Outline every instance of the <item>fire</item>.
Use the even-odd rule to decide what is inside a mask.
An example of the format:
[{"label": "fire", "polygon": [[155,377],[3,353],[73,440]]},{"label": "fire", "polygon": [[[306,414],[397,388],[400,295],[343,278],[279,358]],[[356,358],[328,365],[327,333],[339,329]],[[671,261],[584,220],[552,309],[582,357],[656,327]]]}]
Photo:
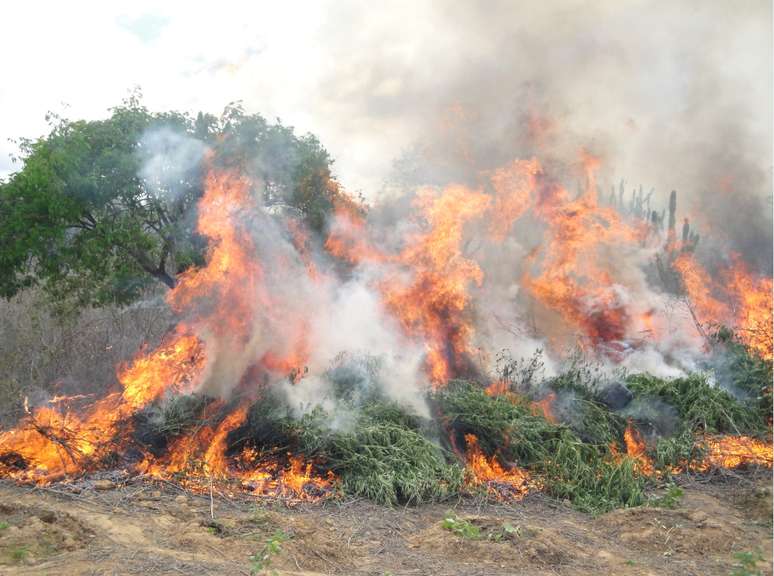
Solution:
[{"label": "fire", "polygon": [[645,443],[639,431],[631,423],[628,423],[624,433],[624,440],[628,456],[637,462],[637,466],[640,472],[645,475],[652,475],[654,472],[654,466],[652,461],[646,452],[647,448]]},{"label": "fire", "polygon": [[489,396],[495,397],[496,396],[501,396],[509,393],[509,385],[507,381],[503,379],[499,379],[494,381],[485,389],[485,393]]},{"label": "fire", "polygon": [[758,439],[745,436],[711,436],[704,438],[703,443],[706,447],[707,452],[702,463],[698,464],[695,468],[699,470],[707,470],[711,468],[737,468],[743,466],[762,466],[771,468],[773,460],[772,444]]},{"label": "fire", "polygon": [[[211,367],[211,359],[218,350],[209,348],[210,342],[222,347],[244,348],[255,336],[251,320],[262,306],[278,315],[282,314],[263,284],[264,272],[256,257],[248,220],[250,213],[259,210],[247,180],[228,172],[211,171],[206,180],[206,189],[199,203],[197,231],[209,240],[206,266],[185,272],[179,277],[176,287],[167,294],[172,308],[185,318],[155,350],[143,349],[131,363],[119,367],[117,377],[123,391],[111,393],[84,410],[70,410],[73,399],[56,398],[56,403],[34,409],[14,429],[0,434],[0,447],[5,456],[1,465],[5,475],[20,479],[46,482],[93,469],[110,451],[125,452],[131,443],[132,415],[166,394],[189,394],[198,390]],[[164,477],[184,471],[196,474],[196,463],[201,462],[201,475],[223,477],[231,473],[227,453],[228,435],[245,421],[247,406],[242,405],[220,418],[216,427],[205,426],[172,441],[166,453],[158,458],[149,454],[134,468],[151,476]],[[267,370],[288,375],[301,374],[309,352],[302,324],[287,329],[288,338],[253,361]],[[311,477],[311,468],[304,469],[297,461],[287,477]],[[208,418],[217,416],[223,404],[215,400],[208,407]],[[287,488],[290,492],[304,482],[299,480]]]},{"label": "fire", "polygon": [[712,293],[713,282],[706,270],[697,262],[692,254],[686,252],[679,255],[675,260],[673,264],[674,269],[678,271],[682,279],[684,287],[697,316],[703,323],[726,321],[729,317],[729,310],[726,304],[715,298]]},{"label": "fire", "polygon": [[183,393],[190,392],[194,389],[196,378],[202,369],[205,358],[203,344],[197,337],[190,334],[177,335],[148,355],[140,355],[129,365],[119,369],[118,378],[124,389],[122,396],[128,408],[137,410],[156,399],[166,390],[172,390]]},{"label": "fire", "polygon": [[470,477],[470,483],[474,486],[484,486],[488,492],[500,498],[521,499],[534,485],[527,471],[515,467],[505,471],[495,457],[489,458],[480,450],[477,437],[472,434],[465,434],[466,448],[466,468]]},{"label": "fire", "polygon": [[122,443],[131,431],[131,424],[125,421],[136,411],[160,396],[167,387],[186,390],[204,361],[202,349],[198,340],[191,336],[179,336],[164,344],[148,356],[141,355],[130,365],[121,369],[118,378],[124,388],[123,393],[113,393],[96,402],[82,415],[72,412],[66,399],[56,398],[55,405],[38,407],[24,417],[16,428],[0,434],[0,447],[4,453],[14,454],[23,459],[23,466],[7,469],[7,474],[15,478],[46,483],[83,470],[109,451],[110,446]]},{"label": "fire", "polygon": [[647,447],[638,429],[637,429],[630,420],[627,424],[624,434],[624,445],[626,449],[626,455],[621,454],[618,447],[615,442],[612,442],[609,447],[610,452],[614,461],[619,462],[626,456],[634,462],[635,468],[640,474],[650,476],[656,472],[652,461],[647,452]]},{"label": "fire", "polygon": [[[234,445],[233,439],[248,420],[248,408],[259,399],[264,387],[277,382],[297,387],[315,357],[314,319],[305,308],[317,303],[291,302],[312,292],[300,290],[288,296],[278,289],[301,279],[323,292],[334,282],[336,270],[367,266],[372,287],[407,339],[425,349],[427,382],[437,389],[452,379],[479,373],[472,360],[484,330],[476,334],[474,301],[485,281],[485,260],[478,260],[468,241],[472,235],[488,246],[518,235],[517,221],[530,220],[542,235],[523,262],[515,262],[512,271],[524,290],[518,297],[552,318],[551,326],[579,338],[586,349],[613,362],[644,333],[657,341],[667,330],[653,302],[633,303],[628,276],[617,268],[621,255],[643,247],[643,229],[598,201],[595,176],[600,160],[586,153],[581,158],[587,187],[577,197],[551,179],[536,158],[514,161],[498,170],[481,174],[482,185],[420,190],[415,197],[411,232],[392,251],[370,238],[365,214],[332,183],[328,191],[336,210],[325,243],[324,259],[300,221],[289,221],[282,230],[289,242],[281,250],[263,250],[256,220],[263,212],[252,182],[236,173],[211,169],[198,208],[197,232],[207,240],[206,265],[183,272],[166,298],[179,318],[178,325],[153,349],[143,348],[132,361],[116,369],[120,387],[83,409],[75,409],[84,398],[57,398],[28,412],[15,429],[0,433],[0,473],[20,480],[44,482],[97,469],[108,455],[119,458],[122,466],[160,479],[185,474],[193,487],[211,482],[236,483],[255,493],[307,499],[331,492],[335,478],[316,469],[320,463],[271,450]],[[772,279],[753,274],[738,256],[715,275],[704,269],[690,252],[681,253],[672,261],[699,322],[731,325],[743,343],[766,359],[772,359]],[[137,413],[165,397],[195,393],[208,394],[203,422],[152,451],[132,438]],[[474,434],[465,435],[465,457],[471,483],[501,496],[520,497],[536,484],[527,472],[518,468],[505,469],[497,458],[484,455]],[[771,465],[771,446],[753,438],[707,438],[708,455],[701,467],[734,467],[747,463]],[[643,476],[656,473],[641,433],[629,422],[623,437],[627,453]],[[556,424],[553,393],[532,404],[533,411]],[[506,381],[494,381],[486,391],[491,395],[510,395]],[[230,387],[219,385],[227,373]],[[624,457],[612,445],[613,458]],[[553,343],[555,333],[544,335]]]},{"label": "fire", "polygon": [[631,312],[616,290],[607,254],[614,247],[635,246],[642,235],[639,231],[625,223],[614,209],[598,205],[594,173],[598,160],[586,154],[583,158],[587,181],[586,191],[576,199],[571,199],[569,192],[560,186],[547,182],[540,182],[535,214],[546,226],[545,241],[530,258],[530,263],[540,271],[536,274],[528,270],[523,277],[523,283],[536,300],[559,315],[577,329],[589,340],[595,351],[601,344],[626,340],[631,321]]},{"label": "fire", "polygon": [[768,277],[756,276],[750,272],[742,259],[736,255],[731,268],[725,273],[725,282],[734,301],[734,324],[738,329],[740,338],[748,348],[752,349],[764,359],[771,361],[774,343],[772,332],[773,328],[773,289],[772,278]]},{"label": "fire", "polygon": [[325,245],[326,250],[332,255],[341,260],[354,264],[366,261],[381,262],[387,260],[387,256],[372,246],[368,239],[364,220],[361,216],[345,206],[339,206],[335,210],[327,239]]},{"label": "fire", "polygon": [[722,324],[734,329],[738,338],[749,348],[766,360],[772,361],[772,350],[774,343],[772,332],[773,289],[772,278],[753,274],[738,255],[733,255],[730,266],[720,270],[719,276],[722,282],[715,281],[691,253],[683,253],[674,260],[673,267],[680,275],[687,295],[698,321],[704,324]]},{"label": "fire", "polygon": [[386,307],[394,313],[408,334],[424,340],[426,346],[429,377],[434,386],[442,386],[450,377],[468,372],[469,352],[474,331],[468,308],[470,298],[467,290],[471,284],[480,285],[484,276],[476,262],[465,257],[462,252],[462,238],[464,226],[467,222],[484,214],[491,200],[485,194],[462,187],[451,187],[438,194],[430,189],[418,194],[415,204],[427,223],[427,231],[413,235],[397,259],[412,272],[407,277],[399,276],[385,281],[382,285]]},{"label": "fire", "polygon": [[542,416],[549,422],[557,425],[558,421],[552,409],[554,403],[556,399],[556,392],[550,392],[543,399],[531,403],[531,407],[534,413]]},{"label": "fire", "polygon": [[531,204],[533,195],[537,185],[537,178],[541,170],[539,162],[534,158],[528,161],[516,160],[509,165],[494,172],[490,180],[495,192],[491,215],[490,234],[494,240],[501,242],[505,239],[513,224],[517,220],[527,211]]}]

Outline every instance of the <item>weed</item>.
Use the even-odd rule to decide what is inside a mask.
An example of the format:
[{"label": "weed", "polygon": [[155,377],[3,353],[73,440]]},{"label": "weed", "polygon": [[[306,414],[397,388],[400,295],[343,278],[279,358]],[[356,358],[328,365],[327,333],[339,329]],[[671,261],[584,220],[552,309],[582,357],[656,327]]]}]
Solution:
[{"label": "weed", "polygon": [[480,529],[469,521],[459,518],[453,512],[449,511],[445,516],[441,524],[442,528],[450,531],[464,539],[477,540],[481,538],[481,534]]},{"label": "weed", "polygon": [[682,468],[687,466],[694,462],[702,460],[704,455],[701,445],[697,444],[692,433],[689,428],[685,427],[681,431],[674,434],[670,437],[664,438],[658,438],[653,449],[650,452],[655,467],[669,477],[675,468]]},{"label": "weed", "polygon": [[21,562],[27,557],[29,553],[28,546],[24,545],[11,548],[9,552],[10,558],[15,562]]},{"label": "weed", "polygon": [[734,558],[736,561],[730,576],[762,576],[762,571],[758,568],[757,564],[763,560],[762,555],[758,552],[741,551],[734,554]]},{"label": "weed", "polygon": [[488,539],[497,542],[505,540],[515,540],[521,536],[521,530],[520,526],[513,527],[510,523],[506,522],[498,529],[488,534]]},{"label": "weed", "polygon": [[0,521],[0,530],[4,530],[8,528],[10,525],[6,522],[2,521],[1,523]]},{"label": "weed", "polygon": [[694,431],[698,430],[723,433],[747,433],[760,431],[764,424],[757,411],[737,400],[726,391],[710,383],[704,374],[695,374],[685,377],[668,380],[645,374],[638,374],[627,377],[627,386],[637,396],[655,398],[665,401],[676,409],[684,424]]},{"label": "weed", "polygon": [[251,574],[256,575],[261,573],[271,566],[274,557],[281,551],[283,543],[289,539],[289,535],[281,530],[277,530],[266,542],[261,551],[256,553],[250,557],[251,567]]},{"label": "weed", "polygon": [[674,483],[670,483],[667,487],[666,493],[659,497],[650,499],[647,503],[649,506],[662,508],[673,509],[677,507],[680,503],[684,494],[683,489]]}]

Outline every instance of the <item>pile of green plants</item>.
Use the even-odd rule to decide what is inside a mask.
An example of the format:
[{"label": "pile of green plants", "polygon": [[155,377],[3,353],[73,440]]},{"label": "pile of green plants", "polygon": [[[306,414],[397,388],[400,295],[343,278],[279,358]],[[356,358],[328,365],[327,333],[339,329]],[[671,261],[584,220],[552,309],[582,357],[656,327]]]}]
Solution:
[{"label": "pile of green plants", "polygon": [[235,436],[243,436],[247,442],[265,446],[280,446],[318,462],[318,469],[333,472],[339,480],[341,487],[347,494],[364,497],[381,504],[393,505],[399,502],[417,504],[446,498],[460,492],[463,480],[463,467],[429,435],[429,423],[395,404],[382,400],[375,400],[353,412],[351,420],[332,425],[332,416],[319,407],[301,418],[294,419],[291,414],[274,409],[268,409],[260,402],[253,407],[245,427],[234,432]]},{"label": "pile of green plants", "polygon": [[707,374],[693,374],[686,377],[667,380],[644,374],[629,376],[626,380],[627,387],[639,398],[660,399],[676,409],[682,424],[693,430],[701,430],[714,433],[726,433],[747,434],[761,432],[765,427],[765,423],[753,405],[736,400],[729,392],[709,383]]},{"label": "pile of green plants", "polygon": [[[484,389],[470,382],[455,381],[434,395],[441,413],[441,420],[454,442],[468,434],[475,434],[483,451],[531,471],[542,479],[545,491],[555,497],[569,500],[583,511],[603,511],[619,506],[634,506],[643,502],[644,479],[635,472],[636,463],[626,456],[614,458],[610,450],[610,444],[621,445],[624,431],[613,427],[606,428],[599,424],[606,422],[600,407],[590,400],[583,401],[594,406],[592,426],[597,434],[594,442],[585,441],[568,426],[551,423],[542,416],[533,413],[526,401],[512,396],[488,396]],[[599,430],[607,430],[606,436]]]},{"label": "pile of green plants", "polygon": [[[456,379],[425,397],[429,412],[420,414],[385,397],[378,381],[379,363],[371,358],[342,358],[327,375],[331,383],[326,401],[312,409],[294,410],[283,395],[270,389],[251,407],[243,425],[229,434],[230,454],[237,455],[246,447],[282,454],[297,454],[315,462],[318,471],[335,473],[342,492],[388,505],[437,501],[475,490],[466,479],[464,462],[468,438],[473,434],[481,451],[507,469],[515,466],[528,471],[545,493],[570,502],[578,509],[593,513],[646,503],[649,484],[703,458],[701,438],[705,433],[760,435],[769,434],[768,419],[761,407],[770,391],[771,365],[751,357],[733,340],[726,342],[724,362],[742,370],[734,385],[746,391],[740,397],[719,386],[710,372],[669,379],[643,374],[606,373],[593,365],[574,360],[557,377],[537,378],[540,359],[509,364],[500,376],[508,389],[501,395],[489,395],[483,382]],[[214,417],[203,398],[168,399],[141,412],[135,424],[137,438],[151,444],[202,425],[204,414]],[[645,441],[653,470],[646,469],[637,454],[627,455],[625,432],[632,426]],[[547,418],[533,403],[551,395],[553,413]]]}]

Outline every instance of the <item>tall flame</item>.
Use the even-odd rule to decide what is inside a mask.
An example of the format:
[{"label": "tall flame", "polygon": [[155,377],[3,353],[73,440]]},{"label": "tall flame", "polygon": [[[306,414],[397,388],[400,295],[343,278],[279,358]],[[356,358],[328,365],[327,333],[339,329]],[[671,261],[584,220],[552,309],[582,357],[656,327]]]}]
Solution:
[{"label": "tall flame", "polygon": [[462,254],[462,240],[463,228],[468,221],[482,215],[489,205],[489,197],[480,192],[460,187],[447,188],[441,195],[429,190],[422,191],[415,204],[427,221],[428,230],[412,236],[397,259],[412,271],[408,277],[397,276],[384,282],[382,286],[386,305],[398,318],[408,334],[422,338],[426,344],[430,379],[436,385],[442,385],[453,375],[466,371],[473,330],[468,308],[469,300],[468,289],[470,284],[482,284],[483,275],[477,263]]}]

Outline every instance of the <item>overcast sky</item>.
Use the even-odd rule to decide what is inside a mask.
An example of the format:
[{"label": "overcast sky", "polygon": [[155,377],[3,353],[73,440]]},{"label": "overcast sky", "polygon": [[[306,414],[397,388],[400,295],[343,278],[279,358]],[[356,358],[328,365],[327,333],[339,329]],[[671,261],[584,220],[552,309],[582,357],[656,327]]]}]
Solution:
[{"label": "overcast sky", "polygon": [[[692,185],[697,170],[684,170],[683,164],[715,162],[717,152],[703,153],[705,143],[729,137],[738,154],[764,174],[771,174],[772,106],[771,5],[765,1],[555,1],[540,9],[537,2],[426,2],[394,0],[387,2],[154,2],[144,0],[128,2],[5,2],[1,10],[0,37],[3,61],[0,89],[0,175],[13,169],[7,155],[15,149],[8,138],[43,134],[46,110],[59,111],[72,118],[99,118],[138,84],[149,108],[219,111],[229,102],[241,99],[248,109],[317,134],[336,159],[337,174],[347,187],[374,194],[397,155],[438,127],[440,118],[457,104],[485,119],[476,129],[495,133],[528,107],[542,106],[578,137],[601,142],[619,171],[637,178],[657,164],[679,185]],[[659,174],[645,184],[662,184],[667,177]]]}]

